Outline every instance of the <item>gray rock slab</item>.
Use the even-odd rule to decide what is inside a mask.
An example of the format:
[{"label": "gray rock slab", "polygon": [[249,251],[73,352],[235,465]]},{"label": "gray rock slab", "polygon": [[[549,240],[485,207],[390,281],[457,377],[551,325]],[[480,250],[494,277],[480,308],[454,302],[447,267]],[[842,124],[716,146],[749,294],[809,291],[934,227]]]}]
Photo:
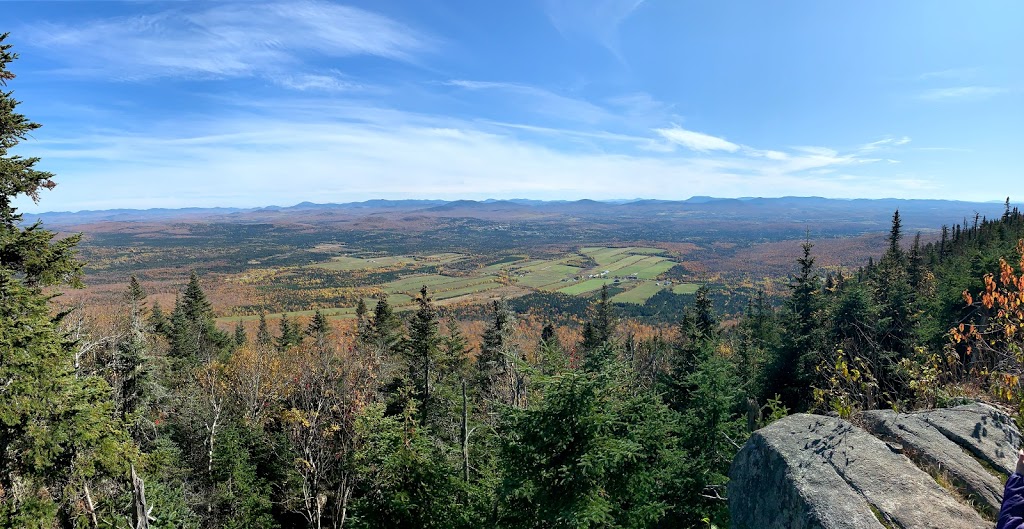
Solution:
[{"label": "gray rock slab", "polygon": [[731,525],[735,529],[810,529],[883,528],[862,496],[848,485],[845,480],[820,458],[812,448],[820,439],[822,428],[831,429],[833,418],[799,414],[786,417],[754,433],[737,455],[731,468],[728,489]]},{"label": "gray rock slab", "polygon": [[960,503],[902,454],[895,453],[884,442],[846,421],[836,418],[796,413],[756,432],[738,454],[730,471],[729,500],[733,528],[882,528],[879,516],[890,525],[907,529],[928,528],[981,528],[990,526],[972,508]]},{"label": "gray rock slab", "polygon": [[888,410],[866,411],[862,416],[865,426],[874,434],[884,439],[890,439],[902,445],[905,454],[921,466],[926,466],[936,471],[946,472],[952,477],[955,484],[985,505],[979,505],[993,514],[998,513],[1002,500],[1003,486],[1006,474],[998,477],[980,463],[976,457],[929,423],[926,419],[932,412],[901,414]]},{"label": "gray rock slab", "polygon": [[1002,473],[1008,475],[1016,468],[1017,451],[1021,444],[1021,435],[1010,418],[992,406],[980,402],[956,407],[932,410],[920,413],[922,418],[949,438]]}]

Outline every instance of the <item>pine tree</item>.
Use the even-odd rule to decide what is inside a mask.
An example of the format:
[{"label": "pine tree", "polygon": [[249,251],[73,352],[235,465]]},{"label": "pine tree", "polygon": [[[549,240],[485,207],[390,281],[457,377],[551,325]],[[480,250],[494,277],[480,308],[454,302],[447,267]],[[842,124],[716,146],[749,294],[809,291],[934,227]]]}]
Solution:
[{"label": "pine tree", "polygon": [[244,325],[242,321],[238,321],[234,329],[233,338],[234,345],[237,347],[240,347],[244,345],[248,342],[248,337]]},{"label": "pine tree", "polygon": [[184,365],[196,365],[216,357],[228,346],[230,339],[226,334],[216,328],[212,307],[200,284],[198,274],[193,271],[187,284],[178,297],[170,319],[170,355]]},{"label": "pine tree", "polygon": [[269,347],[273,344],[273,339],[269,331],[264,311],[262,309],[259,314],[259,320],[256,337],[256,342],[258,346]]},{"label": "pine tree", "polygon": [[[91,490],[116,496],[119,487],[109,477],[127,473],[127,460],[133,452],[121,422],[115,419],[110,386],[100,378],[75,374],[72,344],[59,333],[50,312],[49,298],[42,287],[79,286],[82,264],[73,257],[78,236],[55,240],[55,233],[44,229],[39,222],[23,228],[22,217],[11,203],[21,195],[38,202],[40,190],[54,188],[53,174],[35,169],[39,159],[8,155],[8,151],[40,126],[15,111],[18,103],[9,91],[0,91],[0,389],[0,492],[0,527],[44,527],[86,525],[89,507],[78,500]],[[0,87],[15,78],[6,66],[17,58],[0,34]],[[110,498],[96,497],[97,502]]]},{"label": "pine tree", "polygon": [[294,322],[288,317],[287,313],[281,315],[279,322],[279,334],[275,341],[275,347],[282,352],[290,348],[301,344],[302,340],[302,334],[298,322]]},{"label": "pine tree", "polygon": [[128,317],[122,336],[117,342],[115,358],[112,367],[112,384],[116,391],[115,400],[122,420],[133,425],[132,429],[137,441],[142,441],[141,432],[144,417],[136,414],[143,411],[154,391],[153,369],[147,336],[148,327],[144,304],[146,295],[135,276],[131,276],[128,287],[123,297]]},{"label": "pine tree", "polygon": [[580,347],[584,354],[594,351],[598,348],[609,343],[613,336],[615,324],[614,319],[614,312],[608,294],[607,284],[603,284],[598,301],[591,306],[591,319],[586,322]]},{"label": "pine tree", "polygon": [[525,402],[525,386],[526,380],[521,364],[522,357],[516,340],[517,318],[505,300],[499,300],[492,303],[492,318],[483,335],[480,350],[476,363],[476,385],[485,400],[494,401],[512,406],[522,406]]},{"label": "pine tree", "polygon": [[408,355],[409,374],[419,402],[420,410],[420,425],[426,425],[432,404],[430,400],[433,380],[436,376],[436,365],[440,340],[437,313],[428,295],[427,287],[423,286],[417,299],[418,308],[410,324]]},{"label": "pine tree", "polygon": [[316,347],[325,348],[332,332],[331,326],[326,316],[320,310],[316,310],[306,330],[306,335],[312,338]]}]

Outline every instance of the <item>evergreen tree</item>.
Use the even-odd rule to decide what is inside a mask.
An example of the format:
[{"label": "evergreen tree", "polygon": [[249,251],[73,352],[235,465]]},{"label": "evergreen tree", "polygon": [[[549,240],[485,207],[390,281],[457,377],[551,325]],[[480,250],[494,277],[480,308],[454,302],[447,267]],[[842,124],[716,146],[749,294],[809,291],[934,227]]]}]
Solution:
[{"label": "evergreen tree", "polygon": [[769,304],[763,291],[758,291],[757,295],[748,305],[739,325],[737,352],[737,374],[748,398],[752,398],[759,403],[772,396],[765,393],[765,381],[760,378],[764,371],[770,353],[779,349],[780,340],[779,322],[774,310]]},{"label": "evergreen tree", "polygon": [[331,334],[331,327],[327,318],[320,310],[316,310],[306,330],[306,335],[316,340],[324,339]]},{"label": "evergreen tree", "polygon": [[187,284],[177,299],[170,320],[170,335],[171,355],[184,365],[196,365],[216,357],[228,346],[230,339],[226,334],[216,328],[212,307],[200,285],[198,274],[193,271]]},{"label": "evergreen tree", "polygon": [[877,346],[869,350],[868,362],[875,368],[875,374],[883,390],[899,395],[904,390],[893,372],[900,359],[907,358],[913,354],[917,320],[914,281],[919,287],[923,281],[923,268],[918,257],[914,256],[918,262],[913,263],[913,273],[918,277],[912,277],[907,256],[898,243],[902,238],[900,217],[897,209],[893,216],[888,249],[880,260],[871,277],[873,301],[877,309]]},{"label": "evergreen tree", "polygon": [[417,299],[418,308],[410,324],[408,355],[409,374],[420,405],[420,425],[427,425],[428,416],[433,412],[430,400],[433,380],[437,376],[436,365],[438,359],[440,341],[437,313],[428,295],[427,287],[423,286]]},{"label": "evergreen tree", "polygon": [[504,472],[495,526],[514,528],[554,527],[577,528],[608,527],[656,527],[678,498],[671,497],[668,485],[682,460],[674,430],[676,422],[670,410],[651,393],[635,393],[629,369],[607,357],[608,362],[587,371],[571,371],[550,380],[538,404],[526,410],[509,410],[501,425],[501,460]]},{"label": "evergreen tree", "polygon": [[766,384],[768,395],[779,394],[786,408],[805,411],[810,403],[811,389],[814,380],[815,370],[821,355],[821,330],[819,317],[821,288],[820,279],[814,268],[815,259],[811,252],[813,245],[809,240],[802,244],[802,256],[796,260],[800,267],[799,274],[791,279],[789,286],[790,296],[785,302],[784,333],[782,343],[769,362]]},{"label": "evergreen tree", "polygon": [[480,350],[476,363],[476,385],[485,401],[495,402],[511,406],[521,406],[525,404],[526,379],[522,364],[522,354],[516,341],[517,327],[517,318],[505,300],[499,300],[492,303],[492,318],[483,335]]},{"label": "evergreen tree", "polygon": [[552,324],[548,323],[542,329],[540,341],[538,348],[538,363],[542,374],[551,376],[562,372],[569,368],[569,360],[568,356],[563,349]]},{"label": "evergreen tree", "polygon": [[361,296],[357,303],[355,311],[356,319],[356,336],[361,338],[366,330],[366,322],[368,311],[365,301]]},{"label": "evergreen tree", "polygon": [[302,343],[302,332],[299,326],[298,322],[294,322],[288,317],[287,313],[281,315],[279,322],[279,335],[275,341],[275,347],[282,352],[290,348],[298,345]]},{"label": "evergreen tree", "polygon": [[242,321],[238,321],[234,329],[233,338],[234,345],[237,347],[240,347],[244,345],[248,342],[248,337],[244,325]]},{"label": "evergreen tree", "polygon": [[135,276],[131,276],[128,287],[123,297],[127,312],[127,320],[121,336],[117,341],[114,360],[112,364],[112,384],[115,389],[115,400],[121,419],[130,425],[137,442],[143,442],[143,428],[148,422],[144,416],[146,406],[153,397],[155,392],[152,361],[147,337],[148,333],[144,302],[146,295]]},{"label": "evergreen tree", "polygon": [[439,367],[444,377],[452,377],[460,381],[467,378],[469,369],[469,343],[461,331],[456,320],[450,317],[447,321],[445,334],[441,339]]},{"label": "evergreen tree", "polygon": [[608,294],[607,284],[603,284],[598,301],[591,306],[591,319],[586,322],[580,347],[584,354],[594,351],[601,346],[609,343],[613,336],[615,324],[614,313]]},{"label": "evergreen tree", "polygon": [[[43,292],[43,287],[79,286],[82,264],[73,257],[77,236],[56,240],[53,232],[44,229],[39,222],[23,228],[22,217],[11,203],[21,195],[38,202],[40,190],[54,188],[53,174],[35,169],[38,159],[9,155],[8,151],[40,126],[15,111],[19,103],[9,91],[0,91],[0,389],[0,485],[0,527],[44,527],[86,525],[89,514],[87,505],[78,500],[91,489],[98,495],[118,494],[118,484],[109,478],[124,475],[133,452],[121,422],[115,418],[108,384],[100,378],[75,374],[73,344],[60,335],[50,314],[49,295]],[[0,35],[0,87],[15,78],[6,66],[16,58],[4,34]],[[109,501],[110,497],[94,497],[96,502]]]},{"label": "evergreen tree", "polygon": [[672,408],[678,411],[688,407],[695,388],[690,379],[700,365],[713,355],[719,344],[719,337],[717,321],[706,286],[701,286],[696,293],[694,305],[685,309],[680,325],[680,338],[673,348],[673,354],[665,381],[666,389],[666,398]]},{"label": "evergreen tree", "polygon": [[373,318],[368,324],[364,339],[371,348],[374,356],[379,360],[395,356],[402,352],[405,345],[405,339],[402,322],[394,312],[390,305],[386,294],[381,294],[375,307]]},{"label": "evergreen tree", "polygon": [[256,337],[256,344],[263,347],[270,347],[273,343],[273,339],[270,333],[266,319],[265,313],[262,309],[259,314],[259,320]]}]

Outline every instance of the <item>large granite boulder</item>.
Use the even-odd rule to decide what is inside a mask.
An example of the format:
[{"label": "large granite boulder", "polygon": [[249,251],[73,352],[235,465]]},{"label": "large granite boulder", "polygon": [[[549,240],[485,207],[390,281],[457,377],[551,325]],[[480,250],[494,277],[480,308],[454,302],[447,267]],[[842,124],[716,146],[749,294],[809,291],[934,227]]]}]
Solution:
[{"label": "large granite boulder", "polygon": [[1016,462],[1016,449],[1020,444],[1020,434],[1005,414],[988,405],[978,403],[954,408],[902,414],[887,410],[865,412],[862,417],[866,428],[877,436],[902,447],[904,453],[920,467],[956,488],[960,494],[972,500],[977,509],[993,518],[999,511],[1006,476],[1014,470]]},{"label": "large granite boulder", "polygon": [[1006,415],[987,405],[975,404],[955,408],[908,414],[881,411],[865,413],[864,421],[875,434],[838,418],[804,414],[792,415],[754,433],[737,455],[731,468],[728,495],[733,528],[932,528],[992,528],[991,518],[1001,499],[1002,483],[1015,464],[1020,434]]}]

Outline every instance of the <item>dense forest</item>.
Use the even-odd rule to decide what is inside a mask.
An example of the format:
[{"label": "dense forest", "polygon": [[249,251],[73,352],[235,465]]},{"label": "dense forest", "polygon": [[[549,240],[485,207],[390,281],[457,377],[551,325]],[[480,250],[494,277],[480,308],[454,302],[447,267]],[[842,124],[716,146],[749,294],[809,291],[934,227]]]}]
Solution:
[{"label": "dense forest", "polygon": [[[76,236],[61,239],[38,223],[26,225],[13,204],[19,196],[35,200],[55,185],[52,174],[35,169],[38,159],[8,154],[39,125],[18,113],[11,91],[0,95],[0,527],[246,527],[512,527],[721,527],[729,524],[725,488],[730,461],[752,431],[788,413],[811,410],[853,418],[860,409],[937,407],[980,396],[1017,404],[1022,349],[1024,216],[1008,202],[1002,218],[972,218],[943,229],[939,241],[906,240],[896,211],[885,252],[856,270],[825,273],[815,265],[814,244],[808,240],[795,260],[786,298],[753,297],[741,314],[719,315],[708,288],[700,288],[680,318],[655,335],[636,337],[604,291],[588,308],[576,343],[561,343],[552,324],[535,344],[524,340],[517,312],[504,300],[489,305],[479,347],[472,347],[452,316],[441,313],[424,287],[413,312],[398,315],[383,296],[371,310],[361,305],[353,332],[336,330],[320,312],[307,322],[284,317],[272,326],[262,317],[256,333],[218,328],[200,276],[193,273],[171,308],[149,303],[143,286],[132,277],[116,317],[116,332],[98,337],[82,330],[73,314],[54,310],[61,288],[79,286],[83,263],[75,258]],[[6,66],[17,57],[0,37],[0,84],[14,79]]]}]

